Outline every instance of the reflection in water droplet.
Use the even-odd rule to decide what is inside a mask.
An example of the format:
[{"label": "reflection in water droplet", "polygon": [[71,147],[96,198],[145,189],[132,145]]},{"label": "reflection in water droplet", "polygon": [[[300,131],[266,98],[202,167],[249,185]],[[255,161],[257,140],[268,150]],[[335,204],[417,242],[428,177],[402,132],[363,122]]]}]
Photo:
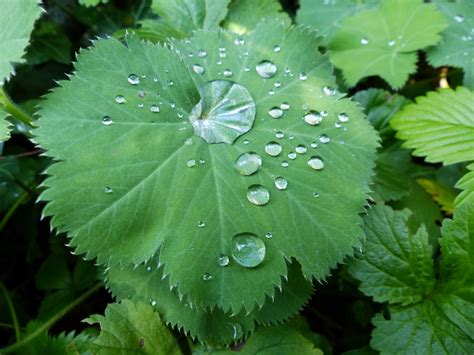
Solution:
[{"label": "reflection in water droplet", "polygon": [[284,167],[285,168],[289,166],[289,163],[287,161],[283,161],[281,164],[283,168]]},{"label": "reflection in water droplet", "polygon": [[278,88],[281,87],[281,82],[280,81],[276,81],[274,84],[274,87]]},{"label": "reflection in water droplet", "polygon": [[143,108],[144,106],[144,104],[142,103],[140,103],[136,106],[139,108]]},{"label": "reflection in water droplet", "polygon": [[186,164],[187,164],[187,166],[191,168],[195,166],[196,164],[196,160],[194,159],[189,159]]},{"label": "reflection in water droplet", "polygon": [[319,141],[324,144],[328,143],[329,141],[330,143],[330,138],[325,134],[321,134],[319,138]]},{"label": "reflection in water droplet", "polygon": [[250,144],[250,141],[248,139],[244,139],[246,140],[243,140],[243,144],[246,145]]},{"label": "reflection in water droplet", "polygon": [[323,110],[321,111],[320,112],[321,116],[325,117],[328,116],[328,112],[324,110]]},{"label": "reflection in water droplet", "polygon": [[259,76],[263,78],[269,78],[273,77],[276,73],[277,72],[277,68],[275,64],[274,65],[271,61],[265,60],[256,65],[256,71]]},{"label": "reflection in water droplet", "polygon": [[282,190],[286,190],[288,185],[288,182],[285,178],[280,176],[275,179],[275,185],[277,189]]},{"label": "reflection in water droplet", "polygon": [[203,58],[207,56],[207,52],[205,50],[201,49],[197,51],[197,56],[201,58]]},{"label": "reflection in water droplet", "polygon": [[151,272],[152,271],[152,267],[151,266],[147,266],[146,269],[147,272]]},{"label": "reflection in water droplet", "polygon": [[199,228],[204,228],[205,226],[205,222],[201,221],[198,221],[197,226]]},{"label": "reflection in water droplet", "polygon": [[321,195],[317,192],[313,192],[313,197],[317,198],[318,197]]},{"label": "reflection in water droplet", "polygon": [[229,76],[230,78],[233,74],[231,70],[230,69],[226,69],[223,71],[223,75],[228,78]]},{"label": "reflection in water droplet", "polygon": [[243,329],[241,325],[238,323],[229,323],[228,326],[230,327],[232,334],[232,339],[235,340],[242,338],[244,333],[243,334]]},{"label": "reflection in water droplet", "polygon": [[111,125],[113,122],[113,121],[110,116],[104,116],[102,120],[102,123],[107,126]]},{"label": "reflection in water droplet", "polygon": [[128,82],[133,85],[138,85],[140,82],[140,78],[135,74],[130,74],[128,77]]},{"label": "reflection in water droplet", "polygon": [[287,110],[291,107],[290,106],[287,102],[283,102],[280,106],[281,109],[283,110]]},{"label": "reflection in water droplet", "polygon": [[218,265],[222,267],[228,266],[230,261],[228,256],[224,254],[221,254],[218,259]]},{"label": "reflection in water droplet", "polygon": [[150,300],[150,303],[152,307],[155,307],[157,305],[157,301],[155,300]]},{"label": "reflection in water droplet", "polygon": [[268,190],[268,189],[261,185],[256,184],[250,186],[247,191],[247,199],[253,204],[261,206],[265,205],[269,202],[270,198],[270,194]]},{"label": "reflection in water droplet", "polygon": [[299,75],[299,79],[303,81],[307,80],[307,75],[304,73],[300,73]]},{"label": "reflection in water droplet", "polygon": [[289,135],[288,138],[290,140],[294,140],[295,137],[293,135]]},{"label": "reflection in water droplet", "polygon": [[315,143],[314,140],[311,144],[311,148],[317,148],[318,145],[316,141]]},{"label": "reflection in water droplet", "polygon": [[268,112],[268,113],[272,118],[276,118],[277,119],[282,117],[283,115],[283,110],[278,107],[272,107]]},{"label": "reflection in water droplet", "polygon": [[340,113],[338,116],[339,121],[343,123],[345,123],[349,121],[349,118],[347,114],[345,113]]},{"label": "reflection in water droplet", "polygon": [[308,124],[311,125],[319,125],[321,122],[323,118],[318,111],[311,110],[303,116],[304,121]]},{"label": "reflection in water droplet", "polygon": [[454,15],[454,20],[459,23],[462,23],[464,21],[464,17],[461,15],[456,15],[455,17]]},{"label": "reflection in water droplet", "polygon": [[338,128],[342,127],[342,123],[340,121],[336,121],[334,125],[335,125],[336,128]]},{"label": "reflection in water droplet", "polygon": [[289,152],[288,154],[288,158],[292,160],[296,159],[297,156],[295,152]]},{"label": "reflection in water droplet", "polygon": [[105,193],[108,194],[112,193],[113,191],[114,190],[110,187],[105,187],[104,190]]},{"label": "reflection in water droplet", "polygon": [[174,81],[172,80],[167,80],[168,87],[169,86],[173,86],[174,85]]},{"label": "reflection in water droplet", "polygon": [[323,86],[323,93],[328,96],[331,96],[336,94],[336,90],[333,88],[329,86],[325,86],[324,88]]},{"label": "reflection in water droplet", "polygon": [[274,52],[280,52],[281,48],[279,45],[275,45],[274,48]]},{"label": "reflection in water droplet", "polygon": [[193,139],[192,138],[188,138],[185,142],[186,145],[193,145]]},{"label": "reflection in water droplet", "polygon": [[151,104],[150,111],[154,113],[159,113],[160,111],[160,107],[158,105],[154,104],[152,106]]},{"label": "reflection in water droplet", "polygon": [[271,156],[277,157],[282,151],[282,147],[279,143],[272,141],[265,145],[265,152]]},{"label": "reflection in water droplet", "polygon": [[126,100],[124,96],[122,95],[118,95],[115,97],[115,101],[120,104],[122,104],[126,102]]},{"label": "reflection in water droplet", "polygon": [[204,74],[204,68],[200,65],[196,64],[195,63],[192,67],[193,72],[200,75]]},{"label": "reflection in water droplet", "polygon": [[208,281],[212,279],[212,275],[211,274],[206,272],[207,273],[204,273],[202,278],[204,281]]},{"label": "reflection in water droplet", "polygon": [[245,267],[255,267],[261,264],[264,259],[266,251],[265,245],[263,241],[253,234],[249,233],[242,233],[233,237],[232,258],[239,264]]},{"label": "reflection in water droplet", "polygon": [[234,41],[234,44],[237,45],[241,45],[245,44],[245,40],[244,39],[239,37],[240,38],[236,38]]},{"label": "reflection in water droplet", "polygon": [[276,131],[275,137],[279,139],[285,138],[283,137],[285,136],[283,132],[279,131],[277,133]]},{"label": "reflection in water droplet", "polygon": [[360,41],[361,44],[363,45],[367,45],[369,42],[369,40],[365,38],[362,38]]},{"label": "reflection in water droplet", "polygon": [[324,162],[321,157],[317,156],[313,156],[308,160],[307,164],[313,169],[316,170],[322,170],[324,167]]},{"label": "reflection in water droplet", "polygon": [[258,171],[262,164],[262,159],[257,153],[251,152],[247,152],[240,155],[236,160],[234,164],[235,169],[237,170],[240,175],[248,176],[253,174]]},{"label": "reflection in water droplet", "polygon": [[307,150],[306,146],[302,145],[298,145],[295,149],[295,151],[299,154],[304,154],[308,151]]},{"label": "reflection in water droplet", "polygon": [[395,40],[392,40],[388,42],[388,46],[391,47],[395,46],[396,42]]},{"label": "reflection in water droplet", "polygon": [[267,232],[265,235],[265,236],[267,239],[271,239],[273,236],[273,235],[271,232]]}]

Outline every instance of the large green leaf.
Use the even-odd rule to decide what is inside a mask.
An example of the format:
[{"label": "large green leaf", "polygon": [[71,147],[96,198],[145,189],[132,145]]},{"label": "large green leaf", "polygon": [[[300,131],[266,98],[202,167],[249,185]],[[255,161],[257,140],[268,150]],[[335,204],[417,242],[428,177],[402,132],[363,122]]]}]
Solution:
[{"label": "large green leaf", "polygon": [[0,86],[6,80],[8,80],[10,76],[14,71],[13,63],[21,63],[26,47],[29,42],[30,33],[32,32],[35,22],[39,17],[42,11],[38,1],[34,0],[0,0],[0,8],[2,9],[0,13]]},{"label": "large green leaf", "polygon": [[474,163],[467,166],[469,172],[460,179],[456,185],[456,187],[463,190],[455,199],[455,205],[459,205],[468,201],[474,202]]},{"label": "large green leaf", "polygon": [[440,39],[440,34],[446,26],[446,22],[442,13],[438,12],[434,4],[424,4],[422,0],[382,0],[377,8],[364,11],[346,19],[341,23],[339,31],[335,34],[330,44],[331,58],[336,67],[340,68],[348,84],[353,87],[360,79],[374,75],[378,75],[387,81],[393,88],[398,89],[407,81],[409,74],[415,72],[417,57],[416,51],[437,43]]},{"label": "large green leaf", "polygon": [[442,90],[438,92],[429,92],[426,97],[418,97],[415,104],[408,105],[391,120],[391,125],[397,132],[397,137],[405,141],[404,146],[414,149],[414,156],[426,156],[426,161],[434,163],[440,162],[446,165],[466,161],[474,160],[474,93],[467,88],[459,87],[456,91],[449,89]]},{"label": "large green leaf", "polygon": [[263,324],[273,324],[281,322],[296,314],[310,297],[312,290],[311,284],[303,278],[299,266],[293,264],[289,268],[288,280],[283,283],[282,288],[271,300],[269,296],[263,307],[248,314],[244,312],[234,315],[216,308],[211,311],[194,306],[170,287],[167,279],[163,277],[162,269],[156,269],[156,262],[150,262],[137,268],[112,268],[108,270],[106,277],[107,286],[114,296],[120,299],[130,298],[135,301],[141,301],[148,302],[155,307],[170,325],[174,326],[202,342],[213,344],[228,344],[246,336],[254,330],[256,322]]},{"label": "large green leaf", "polygon": [[470,0],[456,0],[455,2],[444,0],[435,0],[436,6],[446,15],[449,26],[443,34],[443,41],[439,44],[428,51],[427,59],[432,65],[437,67],[445,65],[464,68],[464,85],[474,90],[474,47],[473,43],[474,33],[474,3]]},{"label": "large green leaf", "polygon": [[438,279],[434,276],[430,249],[428,245],[425,231],[421,228],[416,235],[410,235],[406,227],[408,212],[393,212],[389,207],[376,207],[365,220],[365,229],[367,233],[367,243],[364,251],[351,266],[351,274],[361,281],[361,291],[381,302],[386,301],[397,304],[389,306],[387,320],[381,313],[372,320],[376,327],[372,334],[372,347],[384,354],[443,353],[472,353],[474,349],[474,276],[473,262],[474,258],[474,206],[470,204],[462,204],[456,211],[453,220],[445,220],[442,230],[441,247],[441,259]]},{"label": "large green leaf", "polygon": [[296,22],[300,24],[309,25],[315,27],[320,35],[324,36],[324,43],[326,44],[330,41],[344,19],[364,10],[371,8],[378,4],[381,0],[299,0],[300,7],[297,13]]},{"label": "large green leaf", "polygon": [[161,320],[159,316],[150,305],[139,303],[135,304],[125,299],[122,303],[109,304],[105,311],[105,316],[99,315],[93,315],[84,321],[90,324],[99,323],[101,331],[98,337],[92,344],[93,352],[99,354],[128,354],[132,353],[145,354],[182,354],[174,337]]},{"label": "large green leaf", "polygon": [[[157,254],[171,285],[197,305],[215,306],[238,313],[243,306],[248,312],[272,295],[286,273],[286,261],[293,257],[300,263],[306,278],[324,279],[331,269],[360,244],[359,215],[367,197],[376,144],[376,135],[356,105],[336,92],[330,66],[326,59],[316,52],[306,51],[318,43],[313,33],[297,27],[288,30],[277,22],[261,23],[250,35],[238,37],[232,33],[199,31],[188,41],[173,43],[173,52],[160,46],[130,38],[125,46],[114,39],[97,41],[93,49],[81,53],[76,66],[77,74],[49,96],[42,109],[37,138],[49,155],[60,161],[49,168],[42,199],[49,202],[43,213],[53,217],[52,226],[71,235],[71,246],[102,263],[117,264],[140,264]],[[196,135],[188,116],[196,118],[200,93],[211,81],[230,79],[242,88],[228,95],[230,112],[217,116],[217,122],[224,122],[237,112],[237,123],[253,107],[256,111],[256,118],[250,131],[241,136],[232,144],[210,144]],[[232,259],[232,250],[242,246],[240,233],[252,233],[244,250],[257,251],[251,265],[233,260],[226,268],[217,263],[222,254]],[[260,169],[250,176],[240,175],[234,165],[239,155],[254,151],[262,161]],[[266,153],[266,145],[274,140],[281,146],[282,152],[276,158]],[[308,125],[302,118],[310,112],[306,120],[323,119],[319,125]],[[256,72],[257,65],[262,76],[275,69],[272,79],[262,77]],[[269,191],[269,201],[265,206],[249,202],[265,201]],[[205,127],[205,117],[192,122]],[[283,190],[279,177],[283,177],[287,184]],[[255,195],[255,185],[265,188]],[[249,94],[256,106],[247,102]],[[309,110],[324,111],[322,116]],[[277,43],[281,51],[273,50]],[[240,106],[244,98],[247,106]]]}]

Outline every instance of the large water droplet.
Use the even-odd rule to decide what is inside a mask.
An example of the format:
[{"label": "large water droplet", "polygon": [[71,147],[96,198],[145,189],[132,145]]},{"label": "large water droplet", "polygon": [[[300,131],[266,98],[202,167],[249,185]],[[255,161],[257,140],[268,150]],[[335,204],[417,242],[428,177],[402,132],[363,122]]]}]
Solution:
[{"label": "large water droplet", "polygon": [[313,169],[316,170],[322,170],[324,167],[324,162],[321,157],[317,156],[313,156],[308,160],[307,164]]},{"label": "large water droplet", "polygon": [[311,110],[303,116],[304,121],[308,124],[311,125],[319,125],[321,122],[323,118],[318,111]]},{"label": "large water droplet", "polygon": [[112,118],[109,116],[104,116],[102,120],[102,123],[107,126],[111,125],[113,122]]},{"label": "large water droplet", "polygon": [[202,75],[204,74],[205,70],[201,65],[196,64],[195,63],[192,67],[193,72],[197,74]]},{"label": "large water droplet", "polygon": [[140,78],[135,74],[130,74],[127,79],[128,79],[128,82],[133,85],[138,85],[140,82]]},{"label": "large water droplet", "polygon": [[265,205],[269,202],[270,198],[270,194],[268,190],[268,189],[261,185],[256,184],[250,186],[247,191],[247,199],[253,204],[261,206]]},{"label": "large water droplet", "polygon": [[285,178],[280,176],[275,179],[275,185],[277,189],[282,190],[286,190],[288,185],[288,182]]},{"label": "large water droplet", "polygon": [[236,160],[234,164],[235,169],[237,170],[239,174],[246,176],[251,175],[258,171],[262,164],[262,159],[257,153],[251,152],[247,152],[240,155]]},{"label": "large water droplet", "polygon": [[269,115],[273,118],[278,119],[282,117],[283,115],[283,110],[281,108],[277,107],[272,107],[268,112]]},{"label": "large water droplet", "polygon": [[194,128],[195,134],[201,137],[208,143],[232,143],[240,136],[250,130],[254,122],[256,110],[254,101],[247,89],[240,85],[230,81],[222,80],[215,80],[204,84],[200,89],[201,99],[198,103],[192,110],[189,116],[189,119]]},{"label": "large water droplet", "polygon": [[275,142],[272,141],[265,145],[265,152],[271,156],[278,156],[282,151],[282,147],[279,143]]},{"label": "large water droplet", "polygon": [[126,102],[126,100],[124,96],[122,95],[117,95],[115,98],[116,103],[122,104]]},{"label": "large water droplet", "polygon": [[222,267],[228,266],[230,261],[228,256],[224,254],[221,254],[218,258],[218,265]]},{"label": "large water droplet", "polygon": [[275,64],[274,65],[271,61],[265,60],[256,65],[256,71],[260,77],[265,78],[269,78],[273,77],[276,73],[277,72],[277,68]]},{"label": "large water droplet", "polygon": [[264,259],[265,255],[266,249],[265,245],[263,241],[253,234],[249,233],[242,233],[233,237],[232,258],[239,264],[245,267],[251,268],[260,265]]}]

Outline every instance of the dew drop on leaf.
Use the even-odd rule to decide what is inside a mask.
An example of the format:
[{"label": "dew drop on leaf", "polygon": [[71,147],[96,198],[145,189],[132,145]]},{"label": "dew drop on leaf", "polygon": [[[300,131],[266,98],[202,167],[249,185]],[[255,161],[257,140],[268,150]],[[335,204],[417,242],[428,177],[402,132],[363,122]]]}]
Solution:
[{"label": "dew drop on leaf", "polygon": [[140,82],[140,78],[135,74],[130,74],[128,77],[128,82],[133,85],[138,85]]},{"label": "dew drop on leaf", "polygon": [[307,80],[307,76],[306,74],[302,72],[302,73],[299,74],[299,78],[302,82],[303,81]]},{"label": "dew drop on leaf", "polygon": [[157,305],[157,301],[155,300],[150,300],[150,305],[154,307]]},{"label": "dew drop on leaf", "polygon": [[224,254],[221,254],[218,258],[218,265],[222,267],[228,266],[230,261],[228,256]]},{"label": "dew drop on leaf", "polygon": [[260,206],[266,205],[269,202],[270,198],[270,194],[268,189],[261,185],[255,184],[249,187],[247,191],[247,199],[253,204]]},{"label": "dew drop on leaf", "polygon": [[287,161],[283,161],[281,164],[283,168],[284,167],[285,168],[289,166],[289,163]]},{"label": "dew drop on leaf", "polygon": [[159,113],[160,111],[160,107],[158,105],[154,104],[152,106],[151,104],[150,111],[154,113]]},{"label": "dew drop on leaf", "polygon": [[307,161],[308,166],[315,170],[322,170],[324,167],[324,162],[321,157],[317,156],[313,156]]},{"label": "dew drop on leaf", "polygon": [[147,272],[151,272],[152,271],[152,267],[151,266],[147,266],[146,269]]},{"label": "dew drop on leaf", "polygon": [[314,141],[310,144],[311,148],[317,148],[318,146],[317,142],[314,142]]},{"label": "dew drop on leaf", "polygon": [[265,152],[271,156],[275,157],[279,155],[282,151],[282,146],[278,143],[273,141],[268,143],[265,146]]},{"label": "dew drop on leaf", "polygon": [[313,192],[313,197],[318,198],[320,195],[318,192]]},{"label": "dew drop on leaf", "polygon": [[228,78],[232,76],[233,74],[233,73],[230,69],[226,69],[223,71],[223,75]]},{"label": "dew drop on leaf", "polygon": [[275,187],[280,190],[286,190],[288,185],[288,181],[283,177],[279,176],[280,177],[275,178]]},{"label": "dew drop on leaf", "polygon": [[369,42],[369,40],[365,38],[362,38],[360,41],[361,44],[363,45],[367,45]]},{"label": "dew drop on leaf", "polygon": [[187,166],[191,168],[195,166],[196,164],[196,160],[194,159],[189,159],[186,164]]},{"label": "dew drop on leaf", "polygon": [[281,51],[281,47],[279,45],[275,45],[274,48],[274,52],[278,53],[279,52]]},{"label": "dew drop on leaf", "polygon": [[324,144],[329,143],[330,141],[329,135],[328,137],[326,134],[321,134],[319,138],[319,141]]},{"label": "dew drop on leaf", "polygon": [[464,17],[461,15],[456,15],[455,17],[454,15],[454,20],[459,23],[462,23],[464,21]]},{"label": "dew drop on leaf", "polygon": [[388,46],[391,47],[395,46],[396,42],[395,40],[392,40],[388,42]]},{"label": "dew drop on leaf", "polygon": [[280,106],[281,109],[283,110],[287,110],[291,107],[290,106],[287,102],[283,102]]},{"label": "dew drop on leaf", "polygon": [[264,259],[266,251],[265,245],[263,241],[253,234],[249,233],[242,233],[233,237],[232,256],[237,263],[242,266],[251,268],[260,265]]},{"label": "dew drop on leaf", "polygon": [[174,85],[174,81],[172,80],[167,80],[168,87],[169,86],[173,86]]},{"label": "dew drop on leaf", "polygon": [[198,221],[197,226],[199,228],[204,228],[205,226],[205,222],[201,221]]},{"label": "dew drop on leaf", "polygon": [[205,70],[202,66],[198,64],[194,64],[192,67],[192,71],[197,74],[202,75],[204,74]]},{"label": "dew drop on leaf", "polygon": [[232,338],[232,339],[236,340],[242,338],[244,333],[243,334],[243,329],[241,325],[238,323],[229,323],[228,325],[231,330]]},{"label": "dew drop on leaf", "polygon": [[257,153],[251,152],[242,153],[235,161],[234,166],[237,171],[240,175],[248,176],[253,174],[258,171],[262,164],[262,158]]},{"label": "dew drop on leaf", "polygon": [[267,232],[265,235],[265,236],[267,239],[271,239],[273,236],[272,232]]},{"label": "dew drop on leaf", "polygon": [[113,122],[113,121],[110,116],[104,116],[102,120],[102,123],[107,126],[111,125]]},{"label": "dew drop on leaf", "polygon": [[302,145],[297,145],[295,149],[296,153],[300,154],[304,154],[308,151],[307,150],[306,146]]},{"label": "dew drop on leaf", "polygon": [[308,124],[311,125],[319,125],[321,122],[323,118],[319,112],[312,110],[311,110],[303,116],[304,121]]},{"label": "dew drop on leaf", "polygon": [[268,112],[269,115],[273,118],[278,119],[282,117],[283,115],[283,110],[281,108],[277,107],[272,107]]},{"label": "dew drop on leaf", "polygon": [[197,56],[201,58],[203,58],[207,56],[207,52],[205,50],[201,49],[197,51]]},{"label": "dew drop on leaf", "polygon": [[338,116],[339,121],[343,123],[345,123],[349,121],[349,118],[347,114],[345,113],[340,113]]},{"label": "dew drop on leaf", "polygon": [[269,78],[273,77],[276,73],[277,72],[277,68],[275,64],[270,61],[266,60],[259,62],[256,67],[256,71],[259,76],[263,78]]},{"label": "dew drop on leaf", "polygon": [[283,132],[279,131],[277,133],[276,131],[275,137],[279,139],[285,138],[283,137],[285,136]]},{"label": "dew drop on leaf", "polygon": [[117,95],[115,98],[116,103],[122,104],[126,102],[126,100],[124,96],[122,95]]},{"label": "dew drop on leaf", "polygon": [[292,151],[288,153],[288,158],[292,160],[296,159],[297,156],[295,152]]},{"label": "dew drop on leaf", "polygon": [[113,190],[111,187],[106,187],[105,186],[104,191],[106,194],[110,194],[114,191]]},{"label": "dew drop on leaf", "polygon": [[212,275],[211,274],[206,272],[206,273],[203,274],[202,278],[204,281],[208,281],[212,279]]},{"label": "dew drop on leaf", "polygon": [[328,86],[324,86],[322,90],[325,95],[327,96],[331,96],[336,94],[336,90],[332,87]]}]

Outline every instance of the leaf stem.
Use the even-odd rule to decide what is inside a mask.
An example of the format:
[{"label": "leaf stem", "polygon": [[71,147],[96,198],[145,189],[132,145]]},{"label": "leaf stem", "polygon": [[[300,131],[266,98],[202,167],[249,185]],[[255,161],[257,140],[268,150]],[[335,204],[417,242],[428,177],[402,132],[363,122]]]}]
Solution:
[{"label": "leaf stem", "polygon": [[15,103],[11,99],[5,90],[4,87],[0,87],[0,103],[3,107],[7,113],[8,113],[16,119],[21,122],[31,127],[35,127],[34,123],[33,118],[22,109]]},{"label": "leaf stem", "polygon": [[72,302],[63,308],[59,311],[41,326],[21,340],[11,345],[0,350],[0,354],[5,354],[10,353],[25,345],[46,331],[65,315],[102,287],[102,283],[98,283],[85,292]]},{"label": "leaf stem", "polygon": [[0,283],[0,287],[2,290],[4,294],[7,304],[8,307],[10,311],[13,324],[13,327],[15,331],[15,335],[17,342],[20,341],[20,329],[18,321],[14,307],[8,292],[8,291],[1,280]]}]

